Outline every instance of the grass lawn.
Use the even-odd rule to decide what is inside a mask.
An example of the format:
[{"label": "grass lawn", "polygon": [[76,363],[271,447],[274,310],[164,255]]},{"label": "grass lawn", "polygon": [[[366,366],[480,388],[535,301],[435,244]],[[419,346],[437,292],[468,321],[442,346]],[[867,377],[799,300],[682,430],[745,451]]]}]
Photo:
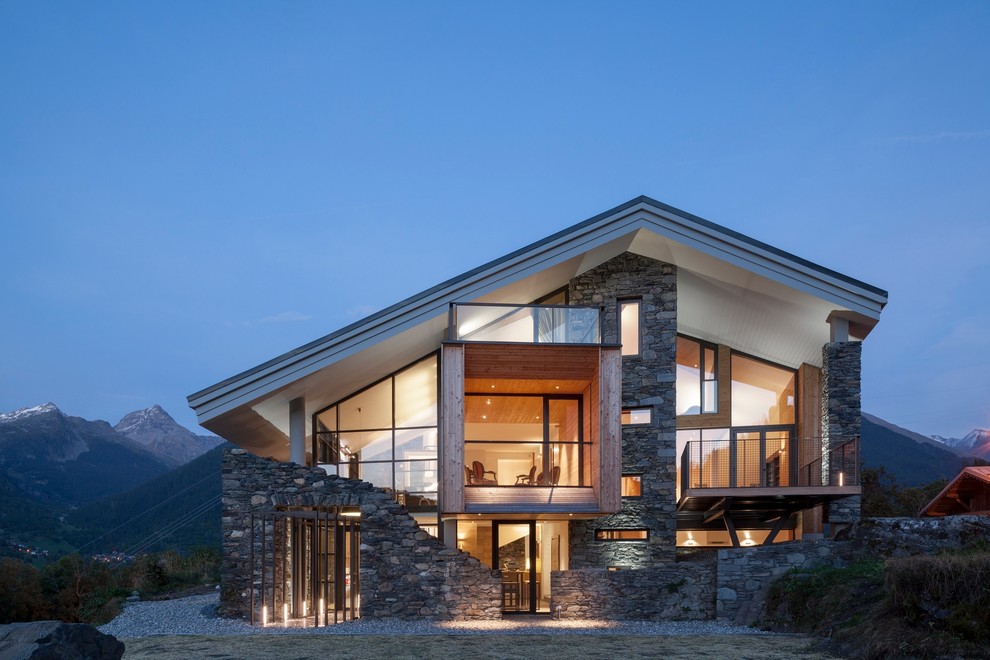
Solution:
[{"label": "grass lawn", "polygon": [[802,636],[691,636],[675,637],[607,635],[492,635],[394,636],[364,635],[254,635],[219,637],[193,636],[167,636],[125,639],[125,660],[144,658],[160,660],[182,660],[216,658],[234,658],[245,660],[276,658],[283,660],[310,658],[356,659],[383,658],[394,660],[421,658],[595,658],[611,660],[634,658],[732,659],[778,660],[795,658],[822,659],[833,657],[814,649],[812,639]]}]

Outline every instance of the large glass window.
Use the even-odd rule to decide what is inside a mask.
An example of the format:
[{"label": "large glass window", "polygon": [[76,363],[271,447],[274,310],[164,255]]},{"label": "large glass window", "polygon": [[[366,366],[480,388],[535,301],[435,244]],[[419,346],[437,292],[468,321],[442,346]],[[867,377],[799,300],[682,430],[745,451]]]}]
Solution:
[{"label": "large glass window", "polygon": [[469,486],[580,486],[588,484],[587,463],[583,454],[583,407],[580,397],[573,396],[469,394],[465,398],[465,483]]},{"label": "large glass window", "polygon": [[331,474],[368,481],[376,486],[388,489],[412,511],[425,511],[436,508],[438,485],[437,440],[437,359],[435,355],[418,362],[314,415],[314,462]]},{"label": "large glass window", "polygon": [[734,353],[731,360],[732,425],[744,427],[772,425],[793,424],[795,420],[795,407],[794,403],[796,374],[794,370],[787,369]]},{"label": "large glass window", "polygon": [[677,337],[676,374],[676,414],[682,415],[718,413],[717,394],[718,392],[716,346],[683,337]]}]

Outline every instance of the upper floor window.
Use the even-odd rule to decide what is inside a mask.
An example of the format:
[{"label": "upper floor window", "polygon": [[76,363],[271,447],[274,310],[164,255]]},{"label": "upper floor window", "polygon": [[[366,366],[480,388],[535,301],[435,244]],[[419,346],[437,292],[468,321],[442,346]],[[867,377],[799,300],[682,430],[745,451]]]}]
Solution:
[{"label": "upper floor window", "polygon": [[718,413],[718,390],[717,351],[714,345],[678,336],[677,340],[676,395],[676,414],[683,415]]},{"label": "upper floor window", "polygon": [[630,355],[639,355],[641,351],[640,340],[641,312],[641,300],[626,300],[619,303],[620,310],[619,319],[619,336],[622,347],[621,352],[623,356]]},{"label": "upper floor window", "polygon": [[796,371],[738,354],[733,354],[731,360],[732,427],[791,424],[795,423],[795,393]]}]

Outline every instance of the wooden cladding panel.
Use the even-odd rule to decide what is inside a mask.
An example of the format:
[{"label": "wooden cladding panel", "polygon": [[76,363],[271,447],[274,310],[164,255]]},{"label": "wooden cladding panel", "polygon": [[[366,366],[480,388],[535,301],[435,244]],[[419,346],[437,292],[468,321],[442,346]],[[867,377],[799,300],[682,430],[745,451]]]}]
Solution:
[{"label": "wooden cladding panel", "polygon": [[465,378],[543,379],[564,380],[590,380],[597,374],[599,346],[558,346],[495,344],[465,344]]},{"label": "wooden cladding panel", "polygon": [[596,476],[599,480],[599,504],[601,511],[617,512],[621,505],[622,428],[621,423],[622,377],[621,352],[619,348],[602,348],[600,357],[599,400],[599,409],[601,414],[599,443],[600,469],[596,471]]},{"label": "wooden cladding panel", "polygon": [[463,345],[449,344],[442,347],[441,375],[442,379],[441,394],[441,471],[442,477],[441,504],[443,512],[464,512],[464,504],[464,349]]},{"label": "wooden cladding panel", "polygon": [[[798,393],[799,401],[797,425],[797,433],[799,438],[817,438],[822,436],[821,421],[822,406],[821,377],[821,369],[810,364],[802,364],[798,370]],[[798,455],[799,465],[804,465],[820,455],[820,448],[815,456]],[[801,448],[810,447],[811,443],[798,443]]]}]

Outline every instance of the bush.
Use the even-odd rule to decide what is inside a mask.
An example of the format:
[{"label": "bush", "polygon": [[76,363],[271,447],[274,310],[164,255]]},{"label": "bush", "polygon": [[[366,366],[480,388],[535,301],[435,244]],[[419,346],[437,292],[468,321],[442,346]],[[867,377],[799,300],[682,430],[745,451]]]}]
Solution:
[{"label": "bush", "polygon": [[0,624],[46,619],[49,615],[49,608],[43,594],[41,575],[36,568],[17,559],[3,557],[0,561]]},{"label": "bush", "polygon": [[890,560],[887,567],[885,586],[893,606],[906,616],[909,622],[947,631],[964,639],[975,642],[990,641],[990,553],[982,551],[922,556]]}]

